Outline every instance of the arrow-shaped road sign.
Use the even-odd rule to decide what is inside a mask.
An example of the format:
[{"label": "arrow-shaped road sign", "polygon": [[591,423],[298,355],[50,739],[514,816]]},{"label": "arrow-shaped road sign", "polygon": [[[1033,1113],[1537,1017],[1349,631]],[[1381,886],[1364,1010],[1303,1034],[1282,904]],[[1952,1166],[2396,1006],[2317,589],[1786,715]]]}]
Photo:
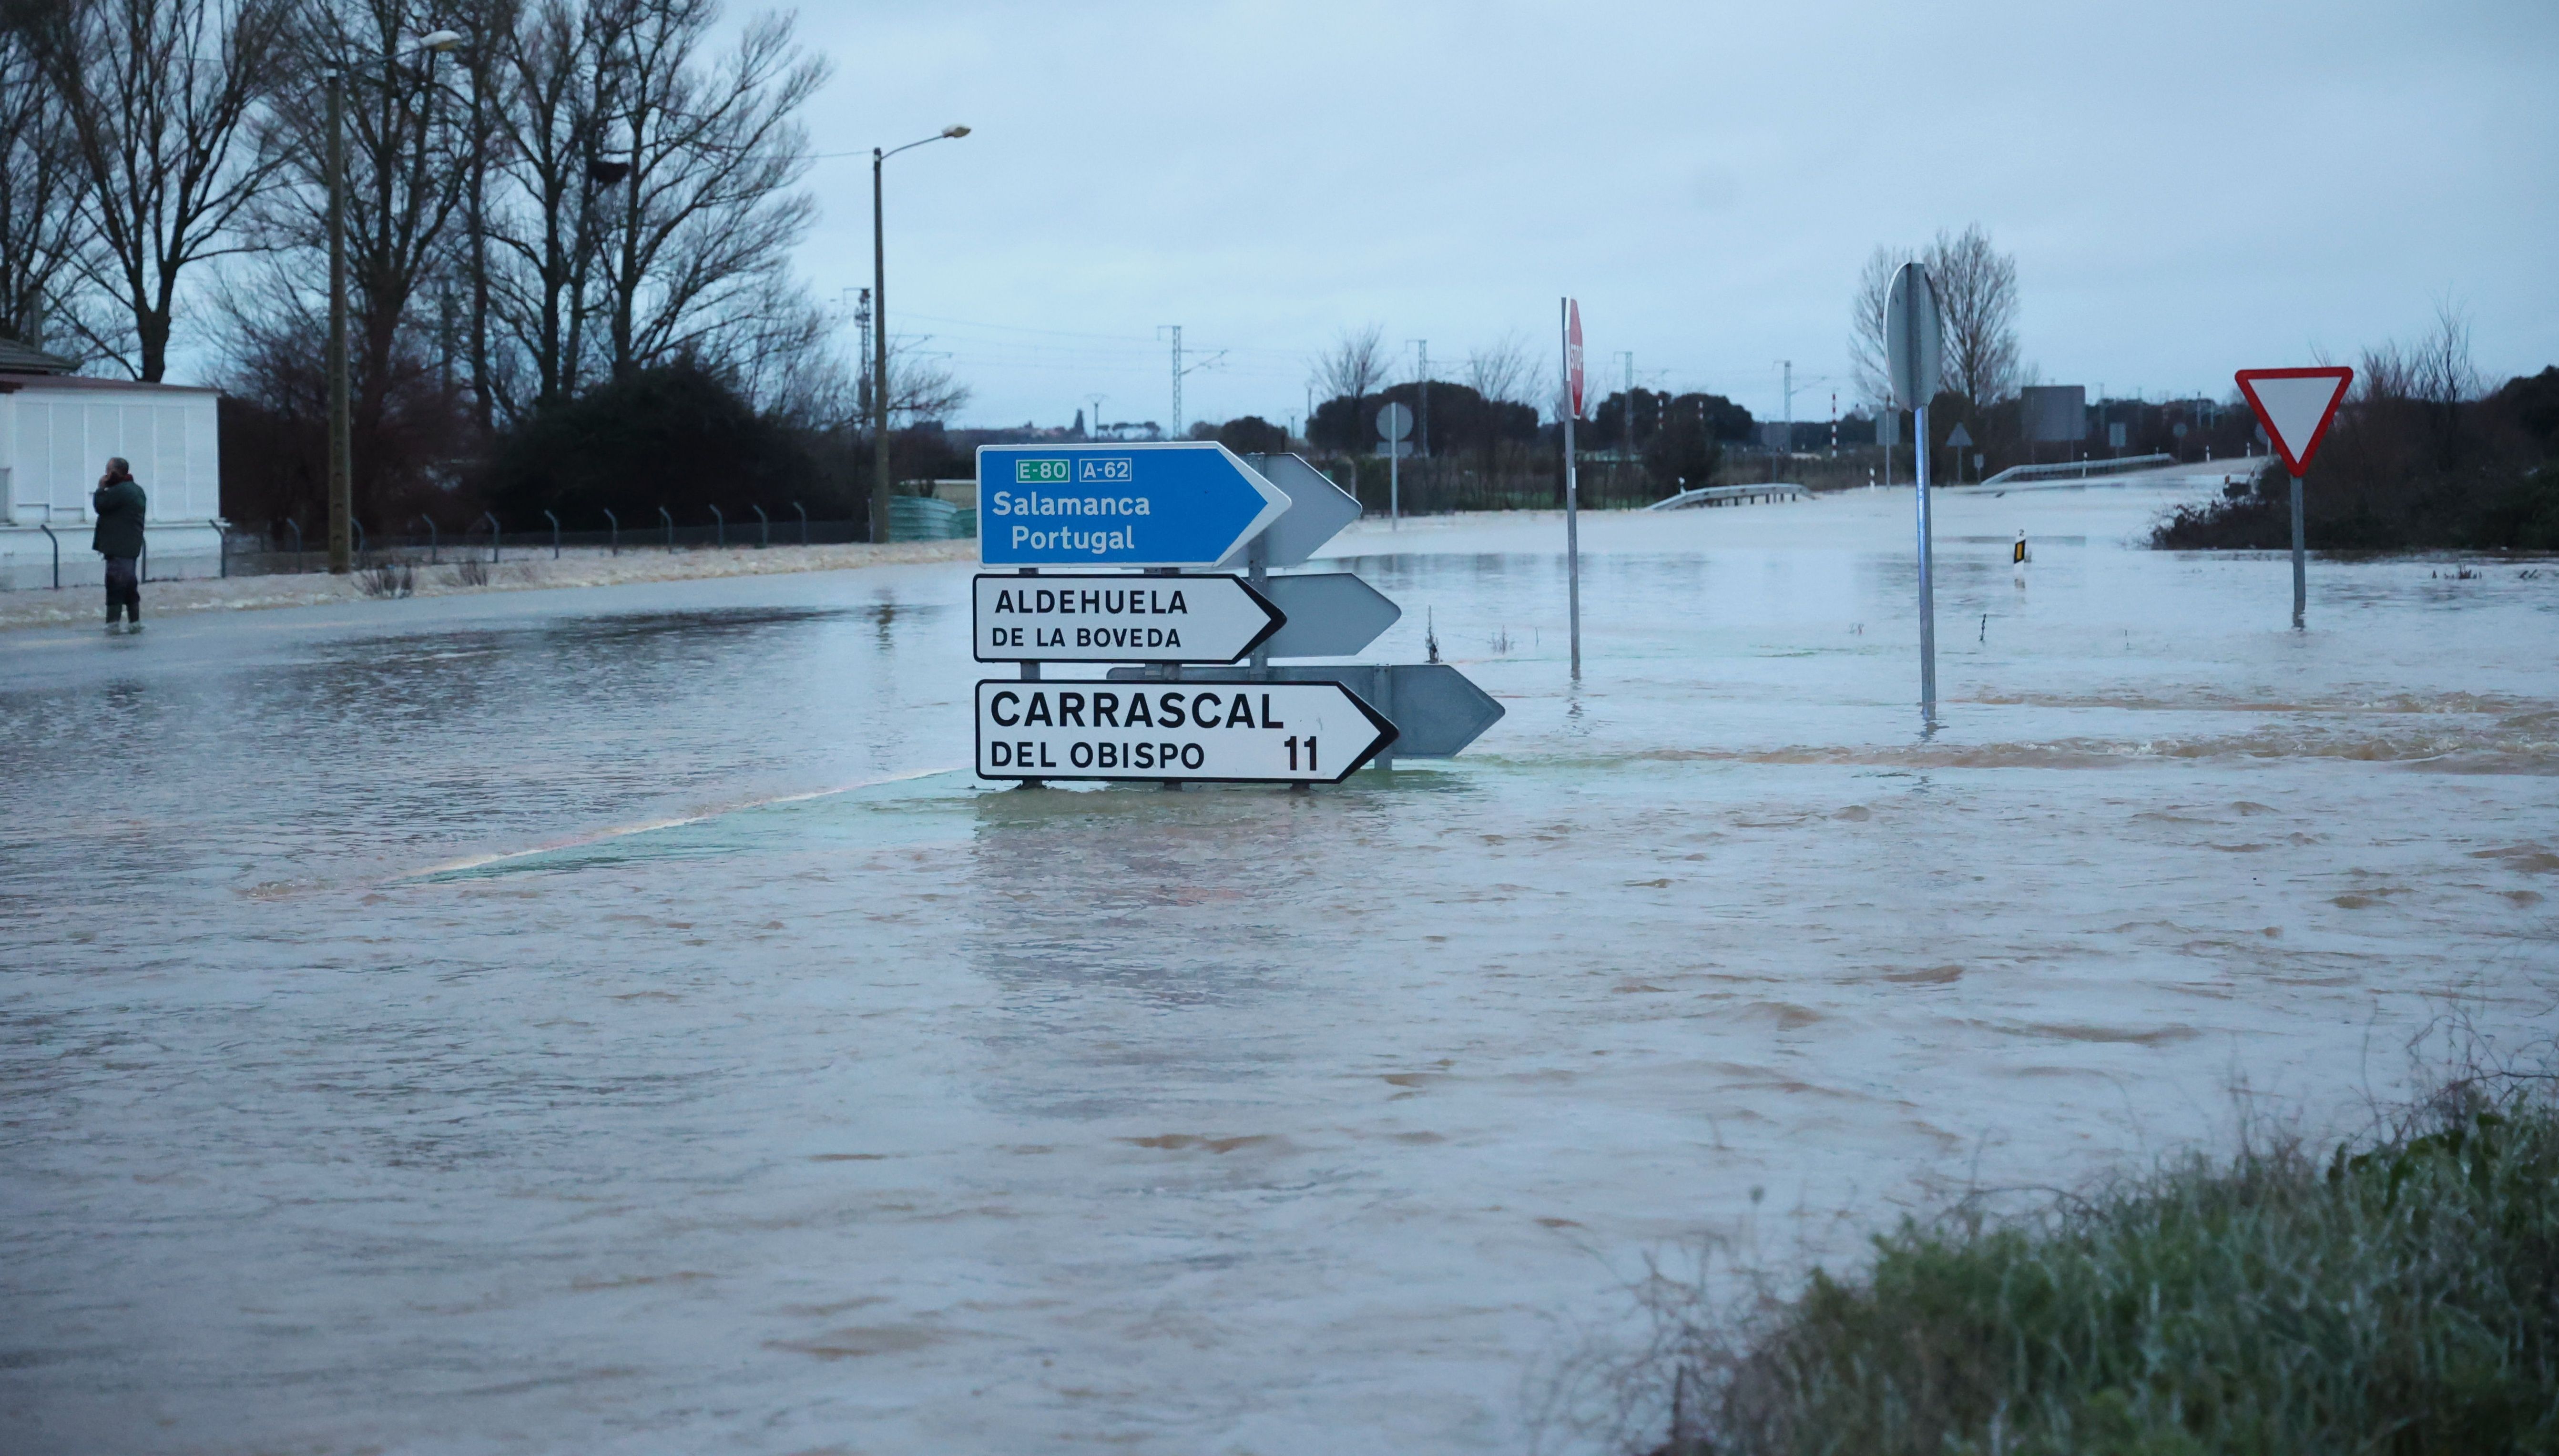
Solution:
[{"label": "arrow-shaped road sign", "polygon": [[1396,727],[1339,682],[1193,683],[1187,679],[1169,682],[1062,682],[982,680],[977,684],[977,773],[989,779],[1298,783],[1339,783],[1398,738]]},{"label": "arrow-shaped road sign", "polygon": [[[1297,455],[1288,454],[1245,456],[1247,463],[1289,500],[1287,510],[1261,535],[1265,566],[1285,567],[1302,563],[1343,528],[1363,514],[1358,501]],[[1250,543],[1220,563],[1221,569],[1236,569],[1246,565]]]},{"label": "arrow-shaped road sign", "polygon": [[2292,476],[2305,476],[2352,379],[2352,369],[2341,366],[2253,369],[2238,370],[2235,379]]},{"label": "arrow-shaped road sign", "polygon": [[981,446],[978,452],[980,560],[985,565],[1080,567],[1213,567],[1281,515],[1289,499],[1221,444],[1206,441],[1095,446]]},{"label": "arrow-shaped road sign", "polygon": [[1268,577],[1261,590],[1285,617],[1285,625],[1261,646],[1267,656],[1275,657],[1345,656],[1360,653],[1400,619],[1401,608],[1352,573],[1310,573]]},{"label": "arrow-shaped road sign", "polygon": [[[1296,665],[1264,668],[1271,681],[1281,683],[1339,682],[1392,721],[1400,734],[1392,745],[1395,757],[1450,757],[1461,751],[1506,714],[1503,706],[1447,662],[1410,664]],[[1242,667],[1185,668],[1182,682],[1246,682],[1255,669]],[[1116,681],[1140,680],[1147,668],[1114,668],[1109,676]]]},{"label": "arrow-shaped road sign", "polygon": [[985,575],[975,578],[974,651],[978,661],[1234,662],[1280,629],[1286,619],[1264,595],[1233,575],[1167,576],[1084,574]]}]

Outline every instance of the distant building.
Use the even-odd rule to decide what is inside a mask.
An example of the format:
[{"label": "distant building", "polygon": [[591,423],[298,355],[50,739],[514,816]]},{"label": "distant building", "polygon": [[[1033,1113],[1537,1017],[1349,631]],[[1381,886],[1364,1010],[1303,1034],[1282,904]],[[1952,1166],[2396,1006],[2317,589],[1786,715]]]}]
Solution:
[{"label": "distant building", "polygon": [[211,388],[78,376],[72,362],[13,341],[0,340],[0,589],[46,588],[54,584],[57,553],[64,587],[100,583],[103,561],[89,550],[89,497],[108,457],[124,457],[149,498],[147,573],[154,579],[218,574],[221,556],[217,391]]}]

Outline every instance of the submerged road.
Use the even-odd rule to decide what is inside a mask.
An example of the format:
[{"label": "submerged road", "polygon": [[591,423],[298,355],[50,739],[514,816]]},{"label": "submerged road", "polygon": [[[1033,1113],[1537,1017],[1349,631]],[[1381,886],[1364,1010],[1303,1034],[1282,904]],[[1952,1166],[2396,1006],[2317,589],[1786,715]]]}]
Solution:
[{"label": "submerged road", "polygon": [[[968,567],[926,566],[174,618],[132,641],[45,628],[0,636],[0,1445],[11,1452],[999,1450],[1100,1442],[1138,1452],[1468,1452],[1586,1444],[1577,1360],[1641,1338],[1631,1281],[1715,1234],[1781,1273],[1965,1183],[2054,1185],[2230,1129],[2234,1079],[2310,1129],[2343,1127],[2461,1035],[2512,1051],[2551,1035],[2559,875],[2559,581],[2413,561],[2314,567],[2311,634],[2292,635],[2280,561],[2160,555],[2129,544],[2170,495],[2133,488],[1945,503],[1939,527],[1945,728],[1915,732],[1906,492],[1860,492],[1776,510],[1586,518],[1587,677],[1566,681],[1556,521],[1423,521],[1344,537],[1359,571],[1406,608],[1372,657],[1419,661],[1427,631],[1510,711],[1469,754],[1316,792],[997,791],[969,778]],[[2017,528],[2037,544],[2023,587],[2006,561]]]}]

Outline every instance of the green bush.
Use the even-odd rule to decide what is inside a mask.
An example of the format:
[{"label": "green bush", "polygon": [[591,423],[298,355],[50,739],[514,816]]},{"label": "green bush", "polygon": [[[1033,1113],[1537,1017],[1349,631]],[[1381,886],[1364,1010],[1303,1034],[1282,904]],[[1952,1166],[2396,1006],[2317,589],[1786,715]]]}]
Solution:
[{"label": "green bush", "polygon": [[2559,1451],[2559,1118],[2546,1096],[2485,1099],[2464,1088],[2378,1147],[2324,1159],[2289,1145],[2213,1163],[2197,1157],[2089,1201],[2071,1200],[2031,1220],[1910,1223],[1876,1241],[1873,1268],[1852,1280],[1817,1271],[1800,1297],[1772,1308],[1724,1353],[1692,1358],[1681,1383],[1711,1397],[1673,1450],[1724,1453],[1855,1453],[1859,1456],[2204,1456],[2349,1452],[2412,1456]]}]

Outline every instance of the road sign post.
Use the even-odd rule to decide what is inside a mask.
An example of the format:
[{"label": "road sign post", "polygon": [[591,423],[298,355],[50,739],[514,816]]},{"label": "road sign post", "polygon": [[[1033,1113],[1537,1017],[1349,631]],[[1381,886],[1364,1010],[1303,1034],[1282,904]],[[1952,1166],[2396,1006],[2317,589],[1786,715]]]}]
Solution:
[{"label": "road sign post", "polygon": [[1413,433],[1414,413],[1399,402],[1389,401],[1376,417],[1376,428],[1381,438],[1387,443],[1390,460],[1390,530],[1400,528],[1400,459],[1403,452],[1402,442]]},{"label": "road sign post", "polygon": [[1886,357],[1893,403],[1913,411],[1916,472],[1916,517],[1922,724],[1934,726],[1936,701],[1933,595],[1933,538],[1930,511],[1931,462],[1927,413],[1940,374],[1942,328],[1937,302],[1924,264],[1904,263],[1893,276],[1886,304]]},{"label": "road sign post", "polygon": [[2323,444],[2337,407],[2352,381],[2352,369],[2342,366],[2238,370],[2233,377],[2289,473],[2293,581],[2293,626],[2298,632],[2306,627],[2306,526],[2304,480],[2311,461]]},{"label": "road sign post", "polygon": [[[1398,607],[1348,572],[1272,576],[1272,566],[1301,564],[1361,511],[1357,501],[1293,454],[1238,458],[1211,441],[1161,445],[990,446],[979,449],[980,560],[996,567],[974,581],[973,653],[978,660],[1019,662],[1019,678],[977,684],[978,774],[1033,786],[1050,779],[1155,783],[1171,789],[1198,782],[1284,784],[1298,790],[1342,780],[1365,765],[1391,768],[1397,747],[1421,757],[1453,755],[1503,715],[1500,706],[1447,663],[1272,666],[1273,655],[1338,657],[1361,652],[1401,616]],[[1104,680],[1043,680],[1044,662],[1108,664]],[[1390,445],[1410,431],[1410,414],[1380,421]]]},{"label": "road sign post", "polygon": [[1565,385],[1563,432],[1565,463],[1565,507],[1568,542],[1568,571],[1570,673],[1578,683],[1581,664],[1580,618],[1578,542],[1578,462],[1576,457],[1575,424],[1582,409],[1584,396],[1583,339],[1578,301],[1568,297],[1562,300],[1562,345]]}]

